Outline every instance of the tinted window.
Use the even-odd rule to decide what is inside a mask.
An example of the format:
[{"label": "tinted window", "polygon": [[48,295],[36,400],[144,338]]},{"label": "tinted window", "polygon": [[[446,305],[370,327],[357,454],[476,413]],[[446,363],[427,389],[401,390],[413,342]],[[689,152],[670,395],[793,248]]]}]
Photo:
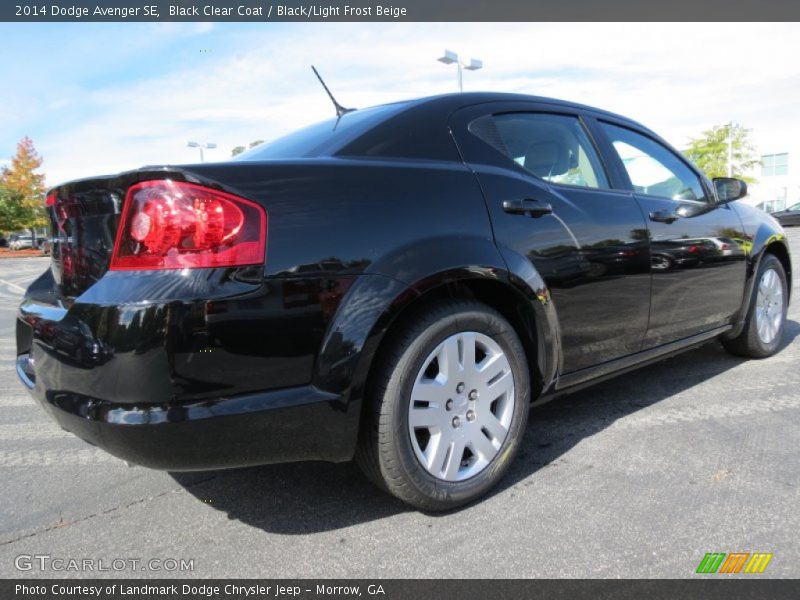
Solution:
[{"label": "tinted window", "polygon": [[762,155],[762,176],[775,176],[788,174],[788,153],[784,153],[780,154]]},{"label": "tinted window", "polygon": [[542,113],[513,113],[481,118],[469,126],[471,131],[537,177],[553,183],[594,188],[607,188],[608,184],[599,159],[586,133],[577,117]]},{"label": "tinted window", "polygon": [[333,153],[366,132],[371,128],[400,112],[406,106],[405,102],[352,111],[339,118],[335,118],[312,125],[272,141],[258,146],[237,156],[232,160],[256,160],[317,157]]},{"label": "tinted window", "polygon": [[631,130],[606,123],[601,124],[623,163],[634,189],[638,193],[678,200],[705,200],[705,191],[698,176],[675,154],[661,144],[643,135],[636,133]]}]

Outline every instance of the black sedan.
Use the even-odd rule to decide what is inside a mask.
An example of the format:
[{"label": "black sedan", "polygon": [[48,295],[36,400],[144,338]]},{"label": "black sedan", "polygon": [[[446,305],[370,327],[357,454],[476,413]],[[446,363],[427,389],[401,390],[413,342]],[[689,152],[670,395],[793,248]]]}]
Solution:
[{"label": "black sedan", "polygon": [[777,219],[782,226],[800,226],[800,203],[797,203],[783,210],[772,213],[772,216]]},{"label": "black sedan", "polygon": [[[536,97],[482,93],[439,96],[347,112],[222,163],[155,167],[72,182],[53,189],[46,198],[53,236],[51,267],[30,286],[20,307],[17,328],[17,372],[34,397],[66,429],[117,456],[153,468],[176,470],[216,469],[294,460],[357,461],[379,486],[412,505],[429,510],[449,509],[479,497],[500,480],[521,444],[531,405],[716,338],[737,355],[760,358],[777,352],[783,334],[793,269],[782,229],[762,211],[735,201],[746,194],[746,184],[729,178],[710,181],[656,134],[629,119],[589,107]],[[747,250],[708,260],[720,236],[738,240]]]}]

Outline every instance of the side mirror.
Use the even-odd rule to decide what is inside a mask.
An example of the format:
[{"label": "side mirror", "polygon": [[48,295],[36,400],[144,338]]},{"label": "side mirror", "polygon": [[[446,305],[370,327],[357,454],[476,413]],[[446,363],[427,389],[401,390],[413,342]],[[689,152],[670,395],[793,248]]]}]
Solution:
[{"label": "side mirror", "polygon": [[748,192],[747,185],[743,180],[733,178],[722,177],[713,179],[717,198],[719,203],[725,203],[737,200],[746,196]]}]

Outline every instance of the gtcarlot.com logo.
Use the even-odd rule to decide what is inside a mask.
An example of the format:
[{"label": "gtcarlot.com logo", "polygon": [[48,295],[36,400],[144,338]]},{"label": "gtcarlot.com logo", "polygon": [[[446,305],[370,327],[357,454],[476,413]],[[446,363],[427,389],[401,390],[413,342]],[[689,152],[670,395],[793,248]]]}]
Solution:
[{"label": "gtcarlot.com logo", "polygon": [[736,574],[740,573],[753,574],[759,574],[764,572],[773,557],[773,553],[756,553],[739,552],[735,553],[706,553],[704,557],[696,569],[696,573],[705,574]]},{"label": "gtcarlot.com logo", "polygon": [[23,554],[16,557],[14,563],[16,569],[20,571],[82,572],[121,572],[125,571],[178,572],[194,571],[194,559],[158,558],[94,558],[56,557],[45,554]]}]

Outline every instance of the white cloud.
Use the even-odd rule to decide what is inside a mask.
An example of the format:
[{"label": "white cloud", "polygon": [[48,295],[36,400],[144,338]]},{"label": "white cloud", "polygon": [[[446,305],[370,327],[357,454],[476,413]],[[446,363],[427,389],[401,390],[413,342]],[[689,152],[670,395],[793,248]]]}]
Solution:
[{"label": "white cloud", "polygon": [[[332,115],[332,107],[308,66],[316,64],[342,105],[360,107],[399,99],[455,91],[455,70],[435,61],[445,47],[484,59],[484,70],[465,73],[465,88],[519,92],[568,99],[615,111],[645,123],[678,146],[712,125],[734,120],[755,129],[756,139],[773,146],[800,132],[800,63],[787,58],[800,55],[799,24],[383,24],[337,24],[327,23],[241,29],[241,34],[224,37],[225,46],[201,65],[185,69],[178,61],[156,75],[109,85],[95,82],[90,89],[70,89],[57,101],[90,106],[90,113],[70,123],[53,122],[36,142],[45,158],[49,182],[137,167],[144,164],[196,162],[198,151],[184,147],[189,139],[218,142],[220,149],[206,153],[209,160],[227,158],[233,146],[271,137]],[[206,34],[209,41],[225,33],[202,24],[168,24],[147,30],[157,36]],[[37,118],[47,123],[48,115],[43,109]]]}]

